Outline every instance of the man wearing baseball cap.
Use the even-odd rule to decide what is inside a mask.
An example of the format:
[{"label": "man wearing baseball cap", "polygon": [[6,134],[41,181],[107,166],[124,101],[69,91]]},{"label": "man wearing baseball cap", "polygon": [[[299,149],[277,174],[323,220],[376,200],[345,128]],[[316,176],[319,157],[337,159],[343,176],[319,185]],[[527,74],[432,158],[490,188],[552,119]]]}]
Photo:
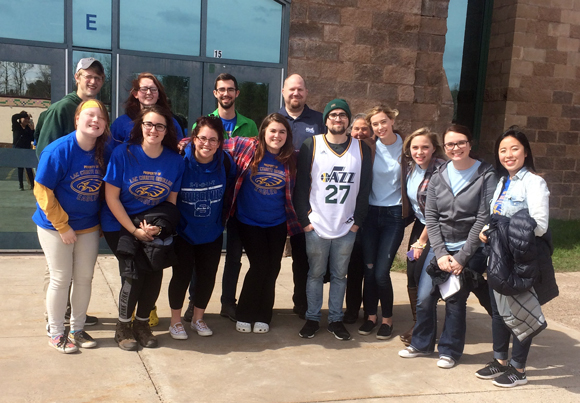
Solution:
[{"label": "man wearing baseball cap", "polygon": [[95,58],[90,57],[80,59],[75,70],[75,80],[77,87],[76,91],[71,92],[59,101],[51,105],[41,117],[37,124],[36,134],[38,133],[36,153],[38,157],[44,148],[53,141],[75,130],[74,123],[74,117],[77,106],[83,101],[96,98],[101,89],[105,79],[105,73],[102,64]]},{"label": "man wearing baseball cap", "polygon": [[345,134],[351,118],[351,112],[345,99],[334,99],[324,108],[323,119],[327,128],[327,134],[319,134],[304,141],[298,157],[296,183],[293,200],[296,213],[305,233],[309,269],[306,287],[308,309],[305,316],[306,323],[298,334],[304,338],[312,338],[319,329],[323,296],[323,279],[329,263],[331,276],[329,295],[328,331],[340,340],[350,340],[350,334],[344,326],[342,309],[345,293],[348,264],[358,228],[362,225],[367,213],[369,195],[372,181],[372,164],[370,148],[364,143]]}]

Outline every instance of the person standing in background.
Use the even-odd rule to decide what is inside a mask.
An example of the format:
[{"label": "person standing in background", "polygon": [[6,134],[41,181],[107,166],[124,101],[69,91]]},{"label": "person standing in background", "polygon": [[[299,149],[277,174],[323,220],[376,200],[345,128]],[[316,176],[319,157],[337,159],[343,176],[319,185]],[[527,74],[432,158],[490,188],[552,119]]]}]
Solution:
[{"label": "person standing in background", "polygon": [[[13,141],[13,148],[26,149],[31,149],[31,144],[34,139],[34,124],[30,115],[25,111],[13,115],[11,121],[12,121]],[[30,189],[34,189],[34,176],[32,168],[27,167],[27,168],[18,167],[18,172],[19,190],[24,192],[23,179],[24,170],[25,168],[30,185]]]}]

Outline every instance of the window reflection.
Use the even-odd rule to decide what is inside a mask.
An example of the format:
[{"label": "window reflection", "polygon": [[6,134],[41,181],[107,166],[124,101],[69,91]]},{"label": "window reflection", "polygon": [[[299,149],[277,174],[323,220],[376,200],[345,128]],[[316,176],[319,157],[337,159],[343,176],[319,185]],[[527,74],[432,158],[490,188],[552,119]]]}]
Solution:
[{"label": "window reflection", "polygon": [[[31,189],[34,178],[33,169],[38,161],[35,152],[31,147],[31,135],[40,114],[51,105],[51,67],[47,65],[4,61],[0,59],[0,194],[0,212],[0,244],[2,249],[18,249],[27,248],[36,243],[36,226],[30,218],[36,209],[36,201]],[[23,131],[19,130],[13,131],[12,121],[16,118],[16,124],[31,130]],[[23,111],[31,118],[27,121],[22,118]],[[31,240],[35,243],[28,242],[17,243],[23,239]],[[22,179],[22,188],[20,183],[19,175]]]},{"label": "window reflection", "polygon": [[122,0],[120,4],[120,48],[132,50],[199,56],[200,52],[201,8],[201,0],[165,0],[161,2],[156,0]]},{"label": "window reflection", "polygon": [[111,49],[112,0],[104,0],[87,2],[83,0],[73,0],[73,45],[84,47],[104,49]]},{"label": "window reflection", "polygon": [[64,43],[64,0],[21,0],[17,1],[9,0],[0,0],[0,37],[47,42],[51,42]]},{"label": "window reflection", "polygon": [[79,60],[82,58],[92,57],[100,61],[105,71],[106,78],[97,99],[101,100],[107,107],[108,110],[111,111],[112,87],[112,83],[111,79],[112,75],[111,60],[111,55],[109,54],[100,53],[84,51],[73,51],[72,65],[73,67],[71,71],[73,72],[71,77],[72,83],[71,91],[75,89],[76,85],[74,77],[74,71]]},{"label": "window reflection", "polygon": [[210,0],[208,4],[208,13],[206,57],[280,63],[280,50],[282,19],[282,5],[272,0],[255,0],[251,1],[243,0]]},{"label": "window reflection", "polygon": [[450,0],[449,4],[447,24],[448,31],[445,38],[446,42],[443,57],[443,65],[447,78],[449,87],[454,103],[454,115],[453,120],[457,119],[457,99],[459,91],[459,87],[461,76],[463,54],[465,31],[466,24],[467,6],[468,2],[464,0]]},{"label": "window reflection", "polygon": [[238,112],[254,121],[259,128],[261,123],[268,113],[268,97],[269,87],[268,83],[246,82],[239,83],[240,94],[235,103]]}]

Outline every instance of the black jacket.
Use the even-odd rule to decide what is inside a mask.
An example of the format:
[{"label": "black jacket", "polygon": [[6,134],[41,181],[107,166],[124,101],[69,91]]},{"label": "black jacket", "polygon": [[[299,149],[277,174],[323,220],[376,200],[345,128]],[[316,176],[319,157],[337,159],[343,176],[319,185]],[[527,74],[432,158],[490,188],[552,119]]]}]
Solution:
[{"label": "black jacket", "polygon": [[510,218],[496,214],[491,217],[490,226],[487,232],[488,242],[485,248],[485,253],[489,256],[488,265],[488,284],[497,292],[503,295],[513,296],[534,288],[542,305],[555,297],[559,294],[555,278],[551,257],[552,250],[550,232],[541,237],[536,237],[534,233],[536,222],[529,214],[527,208],[519,211]]},{"label": "black jacket", "polygon": [[[121,277],[138,278],[138,271],[152,271],[161,270],[174,264],[176,257],[170,237],[174,234],[180,219],[180,214],[178,208],[172,203],[166,201],[149,210],[131,217],[134,224],[138,227],[140,223],[144,220],[149,224],[161,227],[163,232],[151,242],[142,242],[137,239],[123,227],[121,228],[116,255],[122,263]],[[164,240],[168,244],[162,244]]]}]

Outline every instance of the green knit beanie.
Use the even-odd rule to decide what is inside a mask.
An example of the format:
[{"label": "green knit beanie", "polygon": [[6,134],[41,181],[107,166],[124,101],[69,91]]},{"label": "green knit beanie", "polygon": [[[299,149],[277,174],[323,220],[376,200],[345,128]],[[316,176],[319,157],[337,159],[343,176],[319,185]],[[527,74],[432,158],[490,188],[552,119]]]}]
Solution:
[{"label": "green knit beanie", "polygon": [[332,111],[336,109],[342,109],[347,114],[349,122],[347,126],[350,125],[351,116],[351,112],[347,102],[343,99],[335,99],[331,101],[326,105],[326,106],[323,113],[323,120],[325,124],[328,117],[328,114]]}]

